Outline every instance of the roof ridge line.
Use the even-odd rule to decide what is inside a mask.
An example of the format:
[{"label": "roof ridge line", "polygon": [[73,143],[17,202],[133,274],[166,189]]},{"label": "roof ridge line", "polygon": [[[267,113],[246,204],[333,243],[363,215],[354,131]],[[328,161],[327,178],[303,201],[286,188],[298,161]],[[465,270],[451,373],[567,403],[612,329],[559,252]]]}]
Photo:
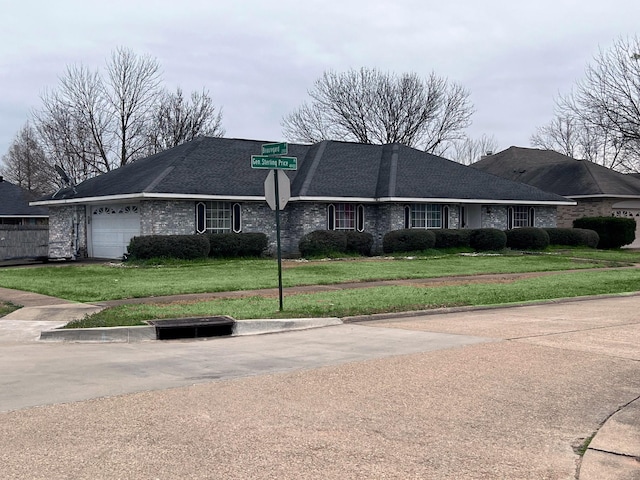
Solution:
[{"label": "roof ridge line", "polygon": [[391,164],[390,163],[389,181],[389,194],[391,197],[395,196],[396,190],[397,178],[399,153],[399,145],[396,143],[392,145]]},{"label": "roof ridge line", "polygon": [[167,167],[148,184],[142,191],[143,193],[150,192],[154,188],[170,174],[174,170],[177,163],[182,160],[200,145],[203,137],[197,137],[194,142],[190,142],[188,146],[183,153],[172,161],[168,167]]},{"label": "roof ridge line", "polygon": [[587,162],[590,164],[597,165],[596,163],[589,160],[580,160],[581,164],[586,167],[586,170],[588,174],[593,181],[595,185],[597,185],[600,194],[601,194],[605,193],[597,178],[596,178],[591,170],[590,166],[587,166]]},{"label": "roof ridge line", "polygon": [[321,159],[323,155],[327,145],[329,141],[325,140],[321,142],[312,162],[306,177],[301,187],[299,192],[299,196],[305,196],[312,181]]}]

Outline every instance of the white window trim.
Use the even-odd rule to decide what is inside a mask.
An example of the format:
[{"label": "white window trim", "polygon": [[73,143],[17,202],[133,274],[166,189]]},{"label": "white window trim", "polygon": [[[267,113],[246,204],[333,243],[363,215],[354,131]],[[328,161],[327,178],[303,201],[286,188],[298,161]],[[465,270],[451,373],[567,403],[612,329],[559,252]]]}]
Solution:
[{"label": "white window trim", "polygon": [[[230,219],[230,226],[227,233],[240,233],[242,230],[242,206],[238,203],[223,202],[213,200],[215,201],[209,201],[209,203],[215,202],[229,205]],[[207,214],[208,206],[206,201],[196,202],[195,209],[195,229],[196,233],[201,234],[211,233],[212,234],[216,233],[207,228]],[[202,221],[201,223],[199,218],[202,213]],[[236,218],[236,212],[239,217],[240,218]],[[201,224],[203,228],[199,228]]]}]

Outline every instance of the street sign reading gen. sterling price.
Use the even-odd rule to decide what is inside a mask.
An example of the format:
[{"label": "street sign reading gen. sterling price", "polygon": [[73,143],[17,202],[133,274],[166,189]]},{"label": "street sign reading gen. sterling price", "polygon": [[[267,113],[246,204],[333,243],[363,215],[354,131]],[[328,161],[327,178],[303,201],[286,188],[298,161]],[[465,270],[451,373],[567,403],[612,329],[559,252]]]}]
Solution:
[{"label": "street sign reading gen. sterling price", "polygon": [[268,169],[291,170],[297,170],[297,157],[279,157],[264,155],[251,155],[251,168],[258,169]]}]

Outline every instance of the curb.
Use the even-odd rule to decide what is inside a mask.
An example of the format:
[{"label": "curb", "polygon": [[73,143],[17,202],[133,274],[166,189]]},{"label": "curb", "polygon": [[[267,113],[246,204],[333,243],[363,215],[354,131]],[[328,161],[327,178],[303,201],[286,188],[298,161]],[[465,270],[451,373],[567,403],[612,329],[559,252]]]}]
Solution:
[{"label": "curb", "polygon": [[134,326],[130,327],[83,328],[71,329],[58,329],[43,331],[40,334],[40,341],[57,342],[79,342],[102,343],[129,343],[153,340],[156,340],[156,334],[155,327],[151,326]]},{"label": "curb", "polygon": [[593,438],[583,456],[578,476],[579,480],[590,480],[639,478],[640,472],[640,431],[638,427],[640,419],[640,398],[636,398],[622,407],[605,421]]},{"label": "curb", "polygon": [[269,319],[243,320],[237,321],[234,325],[232,336],[240,336],[258,334],[275,333],[285,331],[299,330],[338,325],[344,323],[338,318],[332,316],[327,318],[309,318],[287,319]]},{"label": "curb", "polygon": [[464,312],[472,311],[495,310],[542,305],[548,305],[579,302],[592,300],[614,298],[630,296],[640,296],[640,292],[626,292],[624,293],[604,294],[543,300],[537,300],[490,305],[476,305],[453,307],[441,307],[425,310],[419,310],[383,313],[343,317],[342,319],[343,323],[355,323],[371,321],[397,319],[400,321],[404,319],[413,317]]},{"label": "curb", "polygon": [[[156,330],[155,326],[134,326],[130,327],[113,327],[70,329],[57,329],[40,332],[40,341],[55,342],[117,343],[131,343],[157,340]],[[234,324],[232,336],[240,336],[265,334],[308,329],[339,325],[343,323],[339,318],[330,317],[328,318],[269,319],[239,320]]]}]

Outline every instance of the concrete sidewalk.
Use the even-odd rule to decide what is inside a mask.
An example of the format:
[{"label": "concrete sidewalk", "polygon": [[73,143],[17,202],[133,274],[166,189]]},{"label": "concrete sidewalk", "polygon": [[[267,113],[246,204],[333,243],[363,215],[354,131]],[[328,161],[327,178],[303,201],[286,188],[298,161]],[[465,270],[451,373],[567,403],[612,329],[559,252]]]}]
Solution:
[{"label": "concrete sidewalk", "polygon": [[66,300],[39,294],[4,288],[0,288],[0,299],[23,307],[5,316],[0,318],[0,343],[13,342],[34,341],[39,340],[41,332],[56,329],[73,320],[80,319],[86,315],[100,311],[106,307],[94,305],[72,302]]}]

